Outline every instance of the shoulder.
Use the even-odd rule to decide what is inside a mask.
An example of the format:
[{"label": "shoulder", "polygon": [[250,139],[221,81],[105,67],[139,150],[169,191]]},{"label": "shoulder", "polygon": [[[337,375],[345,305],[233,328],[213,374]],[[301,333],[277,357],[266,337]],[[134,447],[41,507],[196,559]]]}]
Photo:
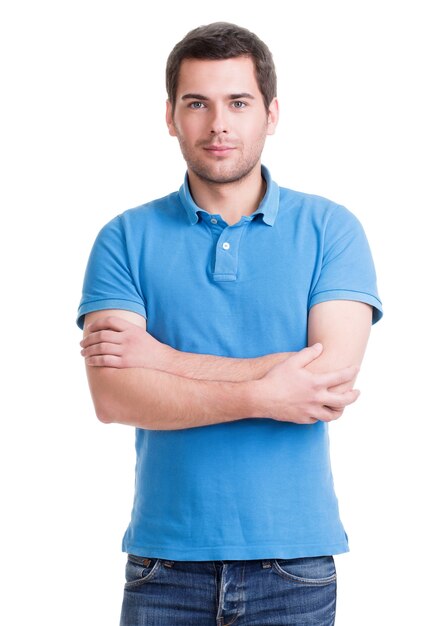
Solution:
[{"label": "shoulder", "polygon": [[348,228],[356,228],[360,227],[360,223],[357,217],[343,205],[325,197],[319,195],[298,191],[280,186],[280,212],[284,215],[290,216],[294,219],[299,221],[308,221],[313,227],[323,229],[327,227]]},{"label": "shoulder", "polygon": [[135,225],[149,221],[160,220],[167,218],[179,211],[181,204],[178,192],[174,192],[165,196],[161,197],[127,210],[116,217],[123,225],[130,224]]},{"label": "shoulder", "polygon": [[148,227],[163,227],[165,222],[170,220],[179,215],[182,210],[178,192],[175,192],[148,202],[126,210],[117,215],[103,226],[100,231],[99,236],[104,239],[113,238],[128,239],[138,237]]},{"label": "shoulder", "polygon": [[174,192],[127,210],[118,216],[123,220],[136,220],[144,218],[148,216],[153,216],[160,215],[165,212],[169,212],[173,208],[179,207],[180,203],[178,192]]}]

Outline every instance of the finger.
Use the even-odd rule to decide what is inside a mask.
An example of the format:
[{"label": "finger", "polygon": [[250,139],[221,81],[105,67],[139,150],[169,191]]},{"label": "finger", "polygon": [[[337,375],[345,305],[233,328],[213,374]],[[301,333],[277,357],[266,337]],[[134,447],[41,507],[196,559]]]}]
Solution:
[{"label": "finger", "polygon": [[355,389],[340,393],[327,392],[324,397],[323,406],[330,408],[333,410],[338,410],[343,409],[347,406],[353,403],[357,400],[360,395],[360,391]]},{"label": "finger", "polygon": [[120,344],[104,343],[98,343],[87,347],[81,350],[81,355],[86,358],[98,355],[103,355],[122,356],[122,347]]},{"label": "finger", "polygon": [[91,333],[96,331],[105,330],[123,331],[130,327],[132,323],[120,317],[112,316],[107,316],[102,318],[99,318],[87,325],[87,329]]},{"label": "finger", "polygon": [[116,356],[112,355],[98,355],[96,356],[92,356],[85,359],[86,364],[91,367],[100,367],[123,368],[124,366],[121,357]]},{"label": "finger", "polygon": [[336,420],[340,417],[341,417],[344,411],[344,409],[337,410],[330,407],[323,407],[319,410],[318,419],[321,421],[326,422],[330,422]]},{"label": "finger", "polygon": [[99,331],[90,332],[80,343],[80,346],[83,348],[96,344],[104,342],[113,344],[113,343],[117,344],[122,342],[120,340],[121,336],[119,331],[107,330],[101,330]]},{"label": "finger", "polygon": [[309,347],[304,348],[291,357],[288,361],[292,360],[295,365],[302,368],[310,364],[314,360],[319,357],[323,350],[322,344],[317,343]]},{"label": "finger", "polygon": [[355,366],[350,366],[337,371],[325,373],[319,376],[319,381],[322,386],[329,388],[334,387],[340,384],[345,383],[351,382],[356,376],[359,370],[359,368]]},{"label": "finger", "polygon": [[303,422],[300,422],[305,425],[312,424],[313,424],[319,421],[319,419],[314,417],[306,417]]}]

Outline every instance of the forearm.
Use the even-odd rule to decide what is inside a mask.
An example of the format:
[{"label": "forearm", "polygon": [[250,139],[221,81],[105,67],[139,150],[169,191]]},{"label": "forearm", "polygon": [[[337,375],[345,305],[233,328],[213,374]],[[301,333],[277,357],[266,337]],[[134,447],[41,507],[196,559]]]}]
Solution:
[{"label": "forearm", "polygon": [[152,430],[172,430],[203,426],[233,421],[251,416],[253,406],[252,391],[248,382],[225,382],[193,380],[164,372],[143,368],[130,368],[124,369],[87,367],[87,371],[90,389],[98,418],[105,423],[119,423]]},{"label": "forearm", "polygon": [[326,374],[311,374],[307,366],[319,358],[322,346],[313,346],[296,353],[276,353],[253,359],[238,359],[180,352],[162,344],[127,320],[112,317],[102,318],[100,313],[94,313],[99,319],[86,322],[82,353],[86,360],[88,378],[97,416],[103,423],[115,422],[153,430],[173,430],[229,422],[250,417],[268,418],[310,425],[318,419],[327,420],[334,419],[342,413],[343,408],[357,399],[357,392],[333,393],[329,390],[354,378],[355,368],[342,369]]},{"label": "forearm", "polygon": [[260,379],[275,365],[286,360],[295,353],[291,352],[280,352],[254,358],[233,358],[184,352],[169,348],[165,354],[154,361],[152,367],[168,373],[196,380],[240,382]]},{"label": "forearm", "polygon": [[238,382],[260,379],[275,365],[288,359],[294,353],[288,352],[279,352],[254,358],[235,358],[180,351],[158,340],[146,331],[145,319],[129,312],[120,311],[120,316],[125,315],[127,319],[115,315],[89,314],[89,318],[95,321],[85,323],[85,336],[82,342],[82,354],[85,358],[87,365],[99,367],[130,368],[146,368],[165,372],[190,379]]}]

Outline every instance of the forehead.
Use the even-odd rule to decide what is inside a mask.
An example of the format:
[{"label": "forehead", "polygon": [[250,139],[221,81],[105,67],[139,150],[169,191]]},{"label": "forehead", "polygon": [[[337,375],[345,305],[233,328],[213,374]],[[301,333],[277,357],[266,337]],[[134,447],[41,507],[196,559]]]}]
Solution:
[{"label": "forehead", "polygon": [[220,91],[226,93],[235,93],[248,92],[254,95],[261,95],[259,89],[256,78],[255,67],[251,57],[242,56],[236,58],[216,60],[194,59],[184,59],[180,67],[177,89],[177,98],[186,93],[202,93],[207,96]]}]

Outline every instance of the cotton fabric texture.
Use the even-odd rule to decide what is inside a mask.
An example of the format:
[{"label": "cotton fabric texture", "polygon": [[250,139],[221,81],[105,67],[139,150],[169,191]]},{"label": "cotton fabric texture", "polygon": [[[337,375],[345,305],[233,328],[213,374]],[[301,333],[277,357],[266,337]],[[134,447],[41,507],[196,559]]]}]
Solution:
[{"label": "cotton fabric texture", "polygon": [[[219,214],[210,214],[194,204],[186,178],[179,191],[123,213],[107,224],[98,235],[89,259],[77,321],[82,328],[85,314],[94,311],[113,308],[133,311],[146,317],[149,334],[180,351],[243,358],[284,351],[299,351],[307,345],[307,319],[311,306],[328,300],[356,300],[373,306],[373,323],[383,315],[369,246],[361,224],[349,210],[326,199],[278,187],[265,167],[261,169],[268,188],[257,211],[229,227]],[[335,554],[348,551],[347,537],[340,518],[331,472],[327,423],[300,425],[263,418],[248,419],[202,427],[164,431],[136,429],[136,472],[135,497],[131,520],[123,540],[123,551],[136,555],[177,560],[231,560],[304,557]]]}]

